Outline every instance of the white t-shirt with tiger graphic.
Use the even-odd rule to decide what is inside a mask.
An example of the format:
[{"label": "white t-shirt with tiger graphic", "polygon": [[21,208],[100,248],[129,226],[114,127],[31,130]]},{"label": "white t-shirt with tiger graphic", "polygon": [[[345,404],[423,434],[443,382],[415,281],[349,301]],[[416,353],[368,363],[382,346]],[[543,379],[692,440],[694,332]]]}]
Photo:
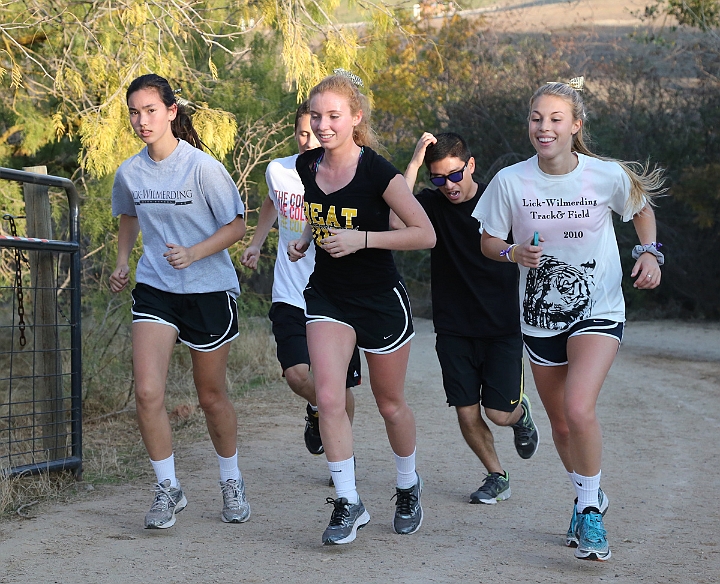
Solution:
[{"label": "white t-shirt with tiger graphic", "polygon": [[578,154],[578,165],[572,172],[562,175],[548,175],[539,168],[537,156],[503,169],[491,181],[473,213],[487,234],[506,240],[511,232],[515,243],[525,242],[537,231],[544,240],[540,266],[536,270],[520,266],[520,303],[522,333],[537,337],[549,337],[566,331],[577,321],[595,318],[625,322],[625,309],[621,286],[622,270],[612,219],[613,210],[628,222],[646,203],[635,209],[627,208],[630,191],[630,179],[619,163]]}]

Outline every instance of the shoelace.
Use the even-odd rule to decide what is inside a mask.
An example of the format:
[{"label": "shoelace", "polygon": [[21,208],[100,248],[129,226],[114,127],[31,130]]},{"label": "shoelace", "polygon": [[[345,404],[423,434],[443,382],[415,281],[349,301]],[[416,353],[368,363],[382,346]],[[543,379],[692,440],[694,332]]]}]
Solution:
[{"label": "shoelace", "polygon": [[175,506],[175,501],[173,500],[168,488],[166,488],[159,483],[155,485],[155,499],[151,507],[151,511],[154,510],[163,510],[167,509],[171,506]]},{"label": "shoelace", "polygon": [[329,526],[337,526],[344,525],[346,519],[350,517],[349,506],[349,502],[344,498],[334,499],[330,497],[326,497],[326,504],[334,504],[334,509],[330,521]]},{"label": "shoelace", "polygon": [[221,489],[225,504],[227,507],[239,509],[240,507],[240,503],[241,493],[240,484],[236,482],[224,481],[226,482],[221,483]]},{"label": "shoelace", "polygon": [[600,542],[606,539],[606,530],[600,524],[600,519],[601,515],[598,513],[585,514],[585,520],[587,524],[585,531],[585,539],[592,542]]},{"label": "shoelace", "polygon": [[306,416],[305,419],[312,428],[314,432],[319,434],[319,418],[314,416]]},{"label": "shoelace", "polygon": [[503,475],[493,474],[488,474],[486,478],[483,483],[483,487],[492,487],[495,492],[500,491],[502,486],[500,479],[504,478]]},{"label": "shoelace", "polygon": [[418,502],[418,497],[413,494],[413,487],[409,489],[396,489],[396,494],[392,497],[396,499],[396,504],[397,512],[403,515],[410,515],[413,507]]},{"label": "shoelace", "polygon": [[524,413],[523,417],[515,424],[512,426],[516,429],[516,433],[522,440],[529,441],[531,436],[533,432],[533,428],[526,425],[527,413]]}]

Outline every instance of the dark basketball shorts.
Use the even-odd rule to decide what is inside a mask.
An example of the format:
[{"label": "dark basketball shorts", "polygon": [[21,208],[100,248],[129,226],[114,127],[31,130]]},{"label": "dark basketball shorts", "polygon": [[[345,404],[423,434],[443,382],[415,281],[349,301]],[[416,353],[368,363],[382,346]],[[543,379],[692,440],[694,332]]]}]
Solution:
[{"label": "dark basketball shorts", "polygon": [[412,316],[408,294],[401,280],[391,289],[381,293],[363,296],[345,296],[331,294],[308,285],[304,291],[308,323],[317,322],[336,322],[353,328],[356,334],[356,344],[364,351],[377,354],[386,354],[394,352],[408,342],[414,335]]},{"label": "dark basketball shorts", "polygon": [[568,364],[567,347],[567,342],[570,337],[587,334],[593,334],[606,336],[614,338],[618,341],[618,346],[622,342],[624,327],[624,323],[605,319],[589,319],[577,322],[571,328],[564,332],[550,337],[538,337],[523,335],[523,339],[530,361],[535,364],[546,366],[560,366]]},{"label": "dark basketball shorts", "polygon": [[213,351],[238,336],[238,325],[237,304],[235,298],[226,291],[188,294],[178,294],[166,292],[145,284],[138,283],[132,292],[133,303],[132,307],[133,323],[152,322],[169,326],[175,329],[178,334],[177,340],[192,349],[204,352]]},{"label": "dark basketball shorts", "polygon": [[[306,334],[306,318],[303,309],[286,303],[273,303],[268,316],[272,323],[272,331],[276,341],[277,351],[277,357],[284,371],[289,368],[302,363],[310,365]],[[358,347],[355,346],[349,365],[347,374],[346,387],[354,387],[361,384],[361,361]]]},{"label": "dark basketball shorts", "polygon": [[519,333],[511,336],[489,339],[437,334],[436,343],[436,350],[441,367],[444,387],[449,406],[458,407],[469,406],[481,403],[483,407],[506,412],[513,412],[522,398],[524,389],[522,339]]}]

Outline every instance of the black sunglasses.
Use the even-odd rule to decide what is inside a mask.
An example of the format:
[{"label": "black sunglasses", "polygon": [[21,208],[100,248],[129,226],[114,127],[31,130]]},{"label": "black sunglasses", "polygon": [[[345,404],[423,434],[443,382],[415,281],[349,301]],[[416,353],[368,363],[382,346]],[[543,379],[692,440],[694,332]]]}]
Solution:
[{"label": "black sunglasses", "polygon": [[459,183],[463,178],[464,172],[468,165],[469,161],[467,161],[462,169],[454,172],[447,175],[441,176],[434,176],[430,178],[430,182],[434,185],[438,187],[445,185],[448,180],[454,183]]}]

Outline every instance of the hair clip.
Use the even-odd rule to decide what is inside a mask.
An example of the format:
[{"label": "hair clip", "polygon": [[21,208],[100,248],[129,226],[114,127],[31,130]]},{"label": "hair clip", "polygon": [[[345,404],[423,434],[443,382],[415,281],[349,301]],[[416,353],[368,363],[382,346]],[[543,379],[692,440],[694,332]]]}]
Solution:
[{"label": "hair clip", "polygon": [[342,76],[350,80],[355,86],[363,88],[364,84],[361,78],[353,73],[342,68],[337,68],[333,70],[333,74],[336,75]]},{"label": "hair clip", "polygon": [[578,76],[580,77],[571,78],[567,84],[572,88],[579,92],[583,91],[584,87],[584,76]]},{"label": "hair clip", "polygon": [[580,76],[572,78],[567,82],[547,82],[547,84],[561,83],[562,84],[567,85],[578,92],[582,92],[584,88],[584,76]]}]

